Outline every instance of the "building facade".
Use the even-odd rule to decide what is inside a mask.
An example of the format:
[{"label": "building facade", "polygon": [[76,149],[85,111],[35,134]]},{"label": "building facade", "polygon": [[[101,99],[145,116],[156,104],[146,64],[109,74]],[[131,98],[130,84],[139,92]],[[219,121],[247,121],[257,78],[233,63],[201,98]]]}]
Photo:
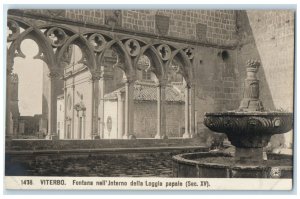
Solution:
[{"label": "building facade", "polygon": [[[158,137],[157,132],[157,84],[150,82],[137,81],[135,82],[133,95],[134,103],[134,130],[132,135],[138,138],[154,138]],[[104,100],[104,129],[103,134],[101,137],[109,139],[122,139],[124,130],[124,126],[125,88],[121,86],[121,88],[105,95]],[[166,88],[166,93],[165,107],[168,111],[166,113],[166,137],[182,137],[184,132],[184,121],[181,114],[184,112],[184,93],[173,85],[168,85]]]},{"label": "building facade", "polygon": [[[124,135],[125,127],[125,99],[126,95],[125,82],[126,81],[124,72],[115,65],[117,60],[112,50],[106,53],[104,62],[105,76],[98,83],[98,90],[91,90],[93,79],[87,66],[83,64],[78,64],[75,60],[80,60],[81,53],[77,47],[74,45],[69,54],[71,58],[65,67],[64,78],[64,94],[57,97],[57,133],[60,139],[118,139],[129,138]],[[127,136],[133,136],[137,138],[162,138],[157,133],[158,124],[157,119],[159,116],[157,112],[158,86],[158,81],[153,72],[147,70],[150,64],[150,60],[144,56],[138,62],[137,80],[134,82],[132,99],[134,104],[133,115],[134,125],[132,133]],[[185,129],[184,120],[181,115],[184,111],[184,106],[185,102],[183,84],[183,77],[172,70],[169,73],[167,83],[165,87],[165,107],[168,111],[166,113],[166,137],[182,137]],[[98,104],[97,116],[93,119],[93,102]],[[97,126],[97,131],[93,131],[92,125]],[[95,102],[93,98],[99,99]]]}]

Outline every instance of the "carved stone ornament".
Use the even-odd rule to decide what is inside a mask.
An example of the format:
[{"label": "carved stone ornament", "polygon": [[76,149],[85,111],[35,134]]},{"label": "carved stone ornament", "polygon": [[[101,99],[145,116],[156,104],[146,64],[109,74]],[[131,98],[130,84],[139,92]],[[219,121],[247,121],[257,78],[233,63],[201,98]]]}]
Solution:
[{"label": "carved stone ornament", "polygon": [[206,35],[207,33],[207,25],[205,24],[199,23],[197,24],[196,25],[196,34],[197,38],[201,41],[206,41],[207,39]]},{"label": "carved stone ornament", "polygon": [[46,10],[48,14],[49,15],[53,17],[64,17],[65,15],[66,10],[62,9],[48,9],[50,10]]},{"label": "carved stone ornament", "polygon": [[47,38],[49,38],[53,47],[59,47],[63,45],[66,41],[67,40],[67,36],[63,29],[56,27],[52,27],[54,28],[49,29],[46,33]]},{"label": "carved stone ornament", "polygon": [[71,117],[67,116],[66,115],[65,121],[71,121],[73,119]]},{"label": "carved stone ornament", "polygon": [[7,23],[8,30],[7,41],[12,41],[14,40],[19,36],[20,32],[20,28],[17,22],[12,20],[8,20]]},{"label": "carved stone ornament", "polygon": [[170,65],[170,69],[172,69],[175,73],[179,73],[180,71],[180,66],[176,64],[172,64]]},{"label": "carved stone ornament", "polygon": [[125,47],[130,56],[134,56],[133,57],[138,55],[140,53],[140,49],[141,49],[139,44],[138,41],[137,41],[133,39],[130,39],[125,42]]},{"label": "carved stone ornament", "polygon": [[84,110],[85,112],[86,110],[86,108],[83,102],[81,100],[80,102],[74,105],[74,108],[77,112],[77,117],[79,112],[79,111],[83,111],[83,116],[85,116]]},{"label": "carved stone ornament", "polygon": [[105,24],[113,27],[117,26],[118,27],[122,25],[122,11],[120,10],[105,10]]},{"label": "carved stone ornament", "polygon": [[100,80],[101,76],[102,76],[102,72],[100,71],[92,71],[94,72],[90,72],[92,73],[91,80],[94,81]]},{"label": "carved stone ornament", "polygon": [[52,79],[53,78],[59,78],[61,76],[59,72],[55,71],[50,71],[52,72],[48,73],[48,77]]},{"label": "carved stone ornament", "polygon": [[158,34],[160,35],[164,35],[164,36],[168,34],[169,29],[170,19],[168,16],[159,15],[155,15],[155,22]]},{"label": "carved stone ornament", "polygon": [[165,44],[162,44],[158,46],[157,49],[161,58],[162,58],[162,60],[166,61],[170,59],[171,55],[171,50],[169,46]]},{"label": "carved stone ornament", "polygon": [[257,60],[249,60],[246,62],[247,70],[247,76],[244,82],[245,86],[244,91],[244,96],[241,102],[239,109],[241,111],[263,111],[264,109],[262,102],[259,99],[259,81],[256,76],[256,74],[261,63]]},{"label": "carved stone ornament", "polygon": [[99,52],[100,52],[104,49],[106,42],[105,38],[100,34],[96,33],[94,34],[92,34],[89,38],[88,40],[93,47],[94,49],[94,51]]},{"label": "carved stone ornament", "polygon": [[189,60],[190,58],[190,60],[194,58],[194,49],[192,48],[186,48],[184,51],[186,54],[188,58]]},{"label": "carved stone ornament", "polygon": [[112,120],[111,116],[108,116],[107,119],[106,124],[108,132],[111,132],[112,128]]},{"label": "carved stone ornament", "polygon": [[274,134],[279,134],[288,132],[292,127],[292,118],[290,113],[267,113],[269,112],[261,113],[252,113],[230,112],[225,113],[206,113],[204,120],[204,124],[211,130],[217,132],[226,133],[232,145],[242,148],[258,148],[267,146],[268,142],[270,141],[270,137]]},{"label": "carved stone ornament", "polygon": [[151,66],[149,58],[146,56],[144,55],[140,57],[137,63],[137,67],[138,69],[146,71],[150,69]]}]

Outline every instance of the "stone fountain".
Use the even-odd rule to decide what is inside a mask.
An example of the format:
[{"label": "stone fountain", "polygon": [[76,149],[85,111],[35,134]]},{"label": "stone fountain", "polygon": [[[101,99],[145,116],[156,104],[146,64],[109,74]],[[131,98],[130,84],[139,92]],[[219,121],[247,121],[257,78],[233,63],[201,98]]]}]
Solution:
[{"label": "stone fountain", "polygon": [[277,154],[269,154],[264,158],[263,148],[267,146],[272,135],[285,133],[291,130],[293,125],[293,114],[281,111],[266,111],[262,103],[259,98],[259,81],[256,76],[261,62],[254,60],[249,60],[247,63],[247,75],[245,82],[244,94],[238,110],[218,113],[205,113],[204,124],[211,130],[220,133],[225,133],[233,146],[235,146],[235,154],[233,155],[228,153],[218,152],[199,153],[181,154],[173,157],[174,163],[173,167],[174,171],[174,176],[183,177],[219,177],[232,178],[236,177],[245,178],[292,178],[292,156]]}]

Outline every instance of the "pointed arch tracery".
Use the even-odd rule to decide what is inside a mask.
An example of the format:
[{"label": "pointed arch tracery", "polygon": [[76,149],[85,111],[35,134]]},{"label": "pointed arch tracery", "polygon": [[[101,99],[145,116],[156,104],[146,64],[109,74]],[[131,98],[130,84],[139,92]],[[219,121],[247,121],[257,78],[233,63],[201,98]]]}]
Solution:
[{"label": "pointed arch tracery", "polygon": [[[140,57],[145,55],[149,58],[151,65],[150,69],[157,77],[162,82],[166,79],[168,71],[174,59],[181,64],[179,72],[182,74],[188,84],[194,81],[193,72],[194,48],[189,46],[181,45],[179,47],[167,42],[155,42],[138,38],[127,36],[126,37],[100,30],[91,30],[84,32],[80,32],[67,26],[55,24],[51,24],[35,26],[18,18],[9,17],[7,25],[11,32],[8,36],[7,41],[11,43],[7,53],[8,68],[13,65],[14,57],[18,56],[25,57],[20,48],[20,45],[23,40],[29,38],[34,40],[39,45],[39,53],[33,58],[40,59],[46,62],[50,70],[54,73],[60,69],[66,53],[72,44],[79,46],[82,51],[83,55],[81,62],[87,66],[91,72],[93,77],[99,78],[101,75],[101,68],[105,52],[110,49],[115,51],[118,55],[118,65],[125,73],[127,77],[134,78],[137,68],[137,64]],[[20,28],[24,29],[23,33]]]}]

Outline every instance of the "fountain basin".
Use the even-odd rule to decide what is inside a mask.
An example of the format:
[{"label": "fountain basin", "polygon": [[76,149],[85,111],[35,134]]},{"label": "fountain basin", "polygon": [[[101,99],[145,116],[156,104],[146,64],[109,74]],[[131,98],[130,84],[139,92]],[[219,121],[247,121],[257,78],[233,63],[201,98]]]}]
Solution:
[{"label": "fountain basin", "polygon": [[180,154],[173,157],[173,176],[176,177],[203,178],[292,178],[293,173],[292,160],[292,156],[288,155],[280,154],[274,154],[272,153],[268,154],[268,160],[264,160],[261,164],[251,165],[238,164],[234,161],[234,157],[232,154],[220,152],[199,152],[197,153],[192,153]]},{"label": "fountain basin", "polygon": [[231,142],[231,144],[237,147],[250,148],[258,148],[267,146],[271,136],[275,134],[280,134],[288,132],[292,129],[293,114],[284,112],[245,112],[231,111],[233,112],[211,113],[205,113],[204,123],[209,129],[215,132],[225,133],[228,137]]},{"label": "fountain basin", "polygon": [[236,147],[235,160],[236,163],[241,163],[248,164],[252,165],[257,163],[261,163],[263,159],[263,147],[266,147],[268,144],[272,135],[285,133],[291,130],[293,125],[293,114],[284,112],[261,112],[255,111],[251,112],[247,112],[231,111],[233,112],[211,113],[205,113],[204,123],[210,130],[221,133],[225,133],[232,145]]}]

